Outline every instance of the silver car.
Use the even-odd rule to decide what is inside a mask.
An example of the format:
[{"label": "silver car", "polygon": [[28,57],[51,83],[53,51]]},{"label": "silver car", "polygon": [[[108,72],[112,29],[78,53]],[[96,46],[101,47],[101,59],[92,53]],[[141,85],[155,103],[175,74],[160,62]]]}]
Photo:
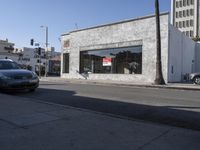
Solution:
[{"label": "silver car", "polygon": [[200,85],[200,73],[193,73],[191,74],[190,75],[190,80],[195,84],[196,84]]},{"label": "silver car", "polygon": [[22,69],[20,67],[17,63],[11,60],[7,59],[0,59],[0,89],[3,90],[22,90],[27,89],[30,91],[35,91],[35,90],[39,85],[39,79],[36,73],[28,70]]}]

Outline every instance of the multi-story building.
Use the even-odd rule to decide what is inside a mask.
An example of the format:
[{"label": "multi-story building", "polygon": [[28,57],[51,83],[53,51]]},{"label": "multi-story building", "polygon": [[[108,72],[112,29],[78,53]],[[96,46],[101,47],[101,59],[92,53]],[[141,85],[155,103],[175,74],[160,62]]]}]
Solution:
[{"label": "multi-story building", "polygon": [[[48,73],[51,73],[52,71],[57,73],[60,67],[59,66],[59,61],[54,57],[58,57],[60,56],[60,52],[56,52],[54,47],[50,47],[47,52],[44,48],[42,48],[40,49],[40,53],[39,55],[38,48],[30,48],[26,47],[20,48],[14,48],[15,43],[8,42],[7,38],[6,40],[0,40],[0,59],[6,59],[4,58],[11,59],[19,64],[24,68],[37,72],[39,71],[39,68],[41,68],[41,71],[43,75],[45,71],[45,67],[47,67]],[[50,65],[45,65],[48,64]],[[55,68],[50,68],[53,67]],[[48,54],[48,58],[47,56]]]},{"label": "multi-story building", "polygon": [[192,38],[195,37],[200,36],[200,21],[199,23],[200,18],[199,14],[200,4],[199,0],[171,0],[171,4],[172,13],[171,20],[172,24],[176,27],[182,32],[186,35]]},{"label": "multi-story building", "polygon": [[16,62],[20,64],[23,67],[33,71],[36,71],[37,72],[39,68],[39,63],[42,69],[43,67],[44,69],[46,61],[45,56],[45,49],[42,49],[41,47],[41,55],[39,58],[38,50],[36,48],[32,48],[24,47],[22,48],[16,48],[13,53],[17,53],[18,55],[19,56],[17,61]]},{"label": "multi-story building", "polygon": [[56,52],[54,47],[49,47],[47,51],[45,52],[48,53],[48,58],[50,59],[61,55],[61,53],[60,52]]},{"label": "multi-story building", "polygon": [[[42,73],[42,75],[44,75],[45,69],[45,67],[48,67],[48,73],[52,71],[50,70],[53,70],[53,68],[49,68],[52,66],[46,65],[46,63],[48,64],[50,63],[50,59],[55,57],[56,56],[60,54],[59,52],[55,52],[55,50],[54,48],[50,48],[47,53],[44,48],[41,48],[40,50],[40,54],[39,56],[38,48],[32,48],[24,47],[20,49],[18,48],[16,49],[12,52],[18,54],[18,60],[16,62],[22,65],[23,67],[33,71],[37,72],[39,71],[39,67],[41,67]],[[48,54],[48,59],[46,59],[46,55]]]},{"label": "multi-story building", "polygon": [[0,40],[0,51],[1,55],[5,53],[12,53],[12,52],[14,49],[14,43],[12,43],[8,42],[8,39],[4,40]]},{"label": "multi-story building", "polygon": [[13,53],[14,49],[14,46],[15,44],[8,41],[8,39],[4,40],[0,40],[0,59],[8,58],[13,60],[16,61],[17,61],[18,57],[18,55]]}]

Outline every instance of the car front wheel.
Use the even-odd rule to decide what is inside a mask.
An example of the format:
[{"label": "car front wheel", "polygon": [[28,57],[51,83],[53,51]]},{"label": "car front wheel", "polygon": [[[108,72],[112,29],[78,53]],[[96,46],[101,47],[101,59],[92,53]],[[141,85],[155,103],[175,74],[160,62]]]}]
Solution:
[{"label": "car front wheel", "polygon": [[33,92],[37,89],[33,88],[35,89],[31,89],[28,91]]},{"label": "car front wheel", "polygon": [[193,82],[196,84],[200,85],[200,76],[198,76],[194,78]]}]

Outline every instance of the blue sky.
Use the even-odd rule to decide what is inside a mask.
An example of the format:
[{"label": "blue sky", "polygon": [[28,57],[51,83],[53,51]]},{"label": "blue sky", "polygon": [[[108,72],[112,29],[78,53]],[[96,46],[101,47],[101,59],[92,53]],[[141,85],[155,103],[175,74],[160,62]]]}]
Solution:
[{"label": "blue sky", "polygon": [[[62,33],[65,33],[76,29],[76,27],[81,28],[85,28],[102,24],[105,24],[147,15],[154,13],[154,0],[0,0],[0,39],[5,40],[7,37],[10,42],[15,43],[16,47],[30,47],[30,39],[33,38],[44,46],[45,40],[45,32],[44,28],[40,28],[41,25],[48,26],[49,30],[49,41],[50,45],[56,48],[56,51],[60,51],[60,45],[59,38]],[[163,12],[170,11],[170,0],[160,0],[160,11]]]}]

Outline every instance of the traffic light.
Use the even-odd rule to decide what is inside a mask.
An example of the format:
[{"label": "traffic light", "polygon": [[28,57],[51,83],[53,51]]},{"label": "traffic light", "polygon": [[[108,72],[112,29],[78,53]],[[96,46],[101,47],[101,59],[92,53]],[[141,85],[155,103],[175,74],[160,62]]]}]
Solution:
[{"label": "traffic light", "polygon": [[30,41],[30,45],[32,45],[33,47],[34,43],[34,39],[31,39]]},{"label": "traffic light", "polygon": [[40,57],[41,53],[41,47],[36,48],[36,52],[38,56],[39,55]]},{"label": "traffic light", "polygon": [[38,55],[41,55],[41,47],[38,47]]}]

